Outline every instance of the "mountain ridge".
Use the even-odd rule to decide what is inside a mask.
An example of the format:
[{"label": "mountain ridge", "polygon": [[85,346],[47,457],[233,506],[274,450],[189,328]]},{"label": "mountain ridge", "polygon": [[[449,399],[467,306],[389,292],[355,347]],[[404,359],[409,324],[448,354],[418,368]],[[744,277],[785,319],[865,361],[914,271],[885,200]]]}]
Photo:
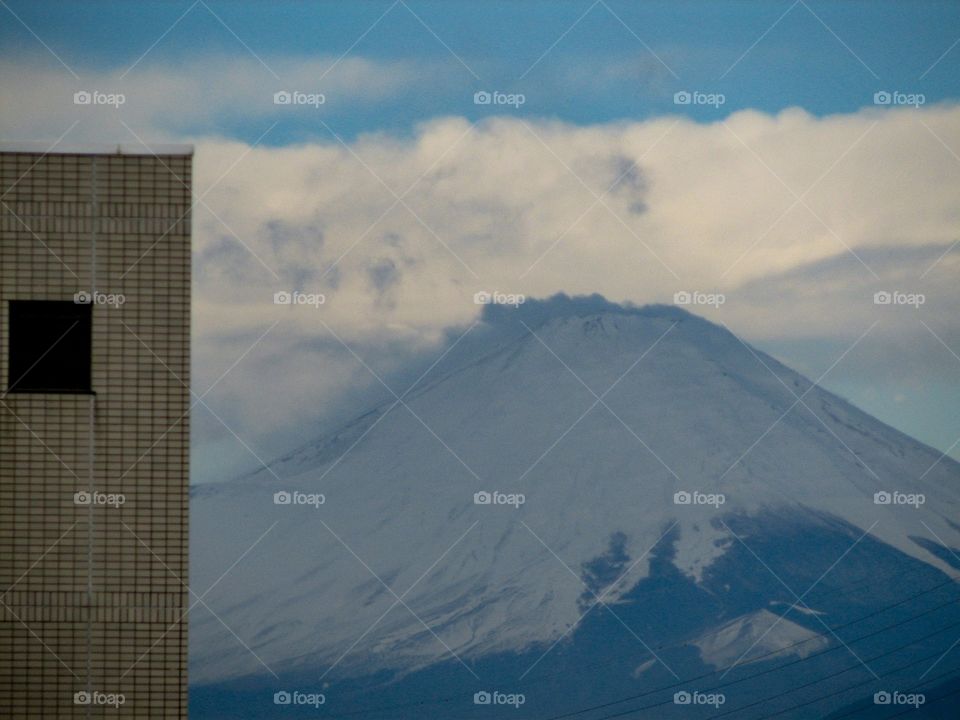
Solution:
[{"label": "mountain ridge", "polygon": [[[957,464],[944,458],[923,482],[914,479],[940,454],[885,425],[741,341],[728,330],[679,309],[662,307],[621,313],[568,313],[534,325],[520,323],[514,339],[425,383],[387,414],[393,400],[365,413],[332,434],[243,479],[197,492],[196,518],[202,528],[230,513],[243,519],[229,537],[197,554],[198,575],[214,578],[232,561],[228,549],[248,546],[257,537],[239,530],[275,519],[281,532],[266,539],[265,556],[284,558],[282,567],[252,557],[223,583],[231,603],[225,611],[245,626],[262,628],[263,649],[292,664],[330,664],[392,600],[365,565],[398,592],[411,586],[409,602],[451,649],[470,658],[548,643],[576,625],[582,588],[571,582],[570,571],[603,556],[614,533],[625,534],[624,552],[635,564],[608,594],[616,603],[650,571],[643,555],[673,521],[678,531],[672,562],[696,581],[737,543],[728,524],[739,515],[774,517],[783,510],[815,519],[832,515],[943,571],[951,564],[915,539],[956,538]],[[367,649],[340,662],[344,673],[362,658],[368,667],[421,668],[447,655],[435,636],[406,613],[388,615],[374,632],[377,662]],[[873,505],[873,491],[927,489],[929,507]],[[326,492],[326,504],[316,509],[273,506],[273,491]],[[517,508],[474,505],[474,492],[525,493],[525,504]],[[724,506],[675,505],[675,492],[725,493]],[[242,648],[230,654],[228,678],[251,670]],[[209,624],[200,624],[197,635],[212,644]],[[338,619],[337,608],[351,608],[350,620]],[[754,448],[750,445],[773,423],[774,429]],[[270,592],[250,584],[256,572]],[[307,547],[324,547],[320,557],[304,553]],[[794,400],[804,396],[812,418]],[[793,403],[793,412],[772,423]],[[501,309],[492,320],[505,323]]]},{"label": "mountain ridge", "polygon": [[[767,365],[770,372],[778,370],[777,375],[795,375],[807,385],[801,391],[815,384],[774,357],[740,339],[726,326],[712,322],[681,307],[667,304],[649,304],[640,306],[614,303],[597,294],[586,296],[570,296],[560,293],[544,301],[535,301],[536,305],[549,306],[548,310],[535,312],[525,318],[511,317],[514,308],[492,305],[484,306],[480,322],[502,325],[510,322],[524,331],[523,335],[498,338],[501,345],[467,363],[451,368],[425,383],[419,382],[408,392],[414,397],[443,382],[458,372],[503,352],[507,347],[525,339],[533,340],[532,333],[550,323],[576,318],[600,320],[606,316],[642,317],[692,323],[734,339],[750,353]],[[312,440],[303,443],[267,462],[267,467],[272,468],[322,443],[332,446],[338,438],[368,419],[372,422],[395,403],[395,398],[388,397],[354,417],[339,424]],[[902,440],[925,448],[942,463],[951,464],[960,472],[960,462],[860,409],[848,399],[818,385],[820,391],[845,404],[873,422],[880,423],[891,433],[895,433]],[[190,491],[202,493],[236,481],[231,480],[194,486]],[[237,479],[259,476],[270,471],[263,467],[255,467]]]}]

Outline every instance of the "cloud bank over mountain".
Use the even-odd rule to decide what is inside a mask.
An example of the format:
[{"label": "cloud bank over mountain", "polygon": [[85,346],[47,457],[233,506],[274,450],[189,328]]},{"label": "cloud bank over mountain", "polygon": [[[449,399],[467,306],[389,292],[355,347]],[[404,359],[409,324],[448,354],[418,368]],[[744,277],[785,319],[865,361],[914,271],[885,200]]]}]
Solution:
[{"label": "cloud bank over mountain", "polygon": [[[440,355],[450,329],[465,329],[480,316],[473,294],[491,290],[544,298],[557,292],[601,293],[615,301],[670,302],[682,290],[723,296],[723,302],[692,308],[757,341],[833,342],[842,350],[879,319],[878,336],[899,338],[897,345],[923,349],[930,362],[920,383],[951,376],[954,360],[931,331],[951,347],[959,339],[954,317],[941,311],[957,302],[956,273],[958,162],[940,142],[960,130],[960,108],[939,107],[916,111],[868,112],[818,119],[796,109],[773,116],[743,111],[710,126],[673,118],[588,128],[499,117],[474,125],[456,117],[427,122],[411,140],[375,134],[346,145],[333,140],[279,149],[200,140],[198,189],[212,188],[197,211],[198,329],[207,347],[233,357],[277,319],[269,351],[258,356],[276,367],[279,386],[263,392],[286,395],[285,407],[296,407],[306,373],[334,394],[346,379],[379,384],[340,343],[359,349],[378,374],[391,372],[411,357]],[[277,307],[271,301],[276,290],[324,294],[323,306]],[[881,290],[924,294],[924,306],[876,306],[873,295]],[[329,343],[336,359],[318,348],[316,371],[289,347]],[[887,365],[892,361],[876,355],[862,362]]]},{"label": "cloud bank over mountain", "polygon": [[[960,345],[956,315],[945,311],[957,305],[959,158],[948,142],[960,134],[960,106],[949,104],[816,116],[794,107],[774,115],[747,109],[706,124],[678,116],[588,125],[501,114],[473,123],[461,117],[438,117],[420,124],[412,134],[342,135],[331,117],[338,104],[375,111],[380,103],[397,102],[428,74],[438,87],[456,81],[448,69],[351,57],[339,61],[270,57],[265,60],[296,88],[311,90],[322,76],[327,103],[319,107],[275,105],[263,66],[251,57],[231,61],[228,75],[211,63],[208,72],[184,72],[146,60],[125,80],[118,71],[84,71],[79,82],[60,70],[24,72],[14,59],[2,66],[21,100],[0,110],[4,134],[58,137],[77,117],[73,86],[111,91],[135,80],[122,107],[89,107],[62,141],[192,141],[196,146],[194,229],[197,382],[201,393],[229,369],[208,401],[238,434],[256,444],[266,430],[295,432],[306,421],[343,416],[340,410],[380,398],[385,391],[370,371],[384,377],[421,371],[481,315],[473,294],[497,291],[535,297],[598,292],[615,302],[664,303],[685,290],[716,301],[690,308],[725,325],[815,376],[878,319],[861,355],[844,362],[858,377],[889,378],[893,366],[898,385],[869,409],[878,414],[912,392],[926,396],[924,412],[937,418],[936,399],[958,371],[950,348]],[[295,145],[271,146],[273,124],[295,116],[307,140]],[[231,115],[263,125],[256,146],[229,138]],[[924,305],[875,306],[875,292],[922,293]],[[323,295],[324,305],[275,306],[275,292]],[[200,439],[236,442],[216,420],[200,418]],[[213,125],[222,135],[191,135],[189,127]],[[936,438],[946,448],[952,428]],[[871,348],[874,337],[895,341]],[[820,352],[792,354],[799,345]],[[184,112],[167,112],[172,100]]]}]

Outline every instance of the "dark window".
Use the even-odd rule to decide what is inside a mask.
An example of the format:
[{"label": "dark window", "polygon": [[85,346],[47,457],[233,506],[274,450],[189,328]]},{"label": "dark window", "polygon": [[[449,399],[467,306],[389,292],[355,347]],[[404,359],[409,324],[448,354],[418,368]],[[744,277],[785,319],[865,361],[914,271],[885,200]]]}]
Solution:
[{"label": "dark window", "polygon": [[91,305],[64,301],[9,301],[8,392],[91,392]]}]

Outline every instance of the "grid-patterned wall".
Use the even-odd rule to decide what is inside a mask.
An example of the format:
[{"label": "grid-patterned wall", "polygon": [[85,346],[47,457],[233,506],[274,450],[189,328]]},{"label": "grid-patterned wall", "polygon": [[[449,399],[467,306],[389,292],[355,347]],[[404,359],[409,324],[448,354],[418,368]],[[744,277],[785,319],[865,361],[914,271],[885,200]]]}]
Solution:
[{"label": "grid-patterned wall", "polygon": [[[0,160],[0,536],[0,718],[185,718],[187,705],[187,564],[189,393],[191,155],[1,153]],[[8,393],[9,300],[73,300],[77,292],[123,296],[123,304],[94,302],[92,313],[92,394]],[[76,503],[75,492],[123,494],[107,505]]]}]

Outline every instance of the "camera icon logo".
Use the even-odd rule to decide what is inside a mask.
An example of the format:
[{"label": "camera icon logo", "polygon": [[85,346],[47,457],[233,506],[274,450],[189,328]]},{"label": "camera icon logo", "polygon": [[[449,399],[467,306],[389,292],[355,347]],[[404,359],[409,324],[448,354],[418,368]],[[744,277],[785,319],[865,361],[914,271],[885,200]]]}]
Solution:
[{"label": "camera icon logo", "polygon": [[892,101],[892,96],[890,92],[884,91],[879,91],[874,94],[873,100],[875,105],[890,105]]},{"label": "camera icon logo", "polygon": [[891,704],[892,700],[891,694],[887,691],[883,690],[875,693],[873,698],[874,704],[881,705],[887,705]]},{"label": "camera icon logo", "polygon": [[673,699],[674,704],[681,705],[687,705],[691,704],[692,700],[692,696],[690,692],[683,690],[685,691],[679,691],[674,694]]},{"label": "camera icon logo", "polygon": [[487,491],[481,491],[474,494],[474,503],[478,505],[488,505],[492,503],[492,494]]},{"label": "camera icon logo", "polygon": [[92,500],[92,497],[90,493],[86,491],[79,491],[74,494],[73,499],[75,505],[87,506],[91,504]]},{"label": "camera icon logo", "polygon": [[687,105],[691,104],[692,96],[690,92],[686,91],[680,91],[675,93],[673,97],[673,101],[675,105]]},{"label": "camera icon logo", "polygon": [[679,305],[688,305],[692,302],[692,298],[691,294],[687,291],[681,291],[674,293],[673,300],[674,304]]},{"label": "camera icon logo", "polygon": [[292,96],[290,92],[286,91],[279,91],[273,94],[273,103],[276,105],[288,105],[292,103]]},{"label": "camera icon logo", "polygon": [[888,505],[892,503],[892,494],[886,491],[879,491],[874,494],[874,503],[880,505]]},{"label": "camera icon logo", "polygon": [[491,692],[483,691],[479,691],[474,694],[473,699],[474,704],[479,705],[487,705],[491,704],[492,700]]},{"label": "camera icon logo", "polygon": [[492,300],[492,293],[485,291],[479,291],[473,295],[474,303],[479,305],[484,304],[490,304]]},{"label": "camera icon logo", "polygon": [[274,694],[273,698],[274,704],[281,705],[289,705],[292,701],[292,697],[290,693],[286,691],[279,691]]},{"label": "camera icon logo", "polygon": [[92,698],[90,693],[86,691],[79,691],[74,693],[73,700],[75,705],[89,705]]},{"label": "camera icon logo", "polygon": [[74,93],[73,98],[74,104],[79,105],[90,105],[92,102],[92,94],[87,91],[79,91]]},{"label": "camera icon logo", "polygon": [[885,291],[879,291],[874,294],[873,298],[874,304],[879,305],[887,305],[891,304],[892,300],[892,293]]},{"label": "camera icon logo", "polygon": [[689,505],[692,501],[692,497],[690,493],[686,491],[679,491],[674,494],[673,498],[674,504],[681,505]]},{"label": "camera icon logo", "polygon": [[487,105],[491,104],[492,100],[492,94],[486,91],[479,91],[474,93],[474,104],[479,105]]},{"label": "camera icon logo", "polygon": [[292,498],[291,492],[283,491],[279,491],[274,493],[273,500],[275,505],[287,505],[291,504]]},{"label": "camera icon logo", "polygon": [[91,304],[93,299],[91,293],[81,291],[74,294],[73,300],[75,304]]},{"label": "camera icon logo", "polygon": [[288,305],[292,304],[292,293],[285,291],[279,291],[274,294],[274,304],[281,305]]}]

